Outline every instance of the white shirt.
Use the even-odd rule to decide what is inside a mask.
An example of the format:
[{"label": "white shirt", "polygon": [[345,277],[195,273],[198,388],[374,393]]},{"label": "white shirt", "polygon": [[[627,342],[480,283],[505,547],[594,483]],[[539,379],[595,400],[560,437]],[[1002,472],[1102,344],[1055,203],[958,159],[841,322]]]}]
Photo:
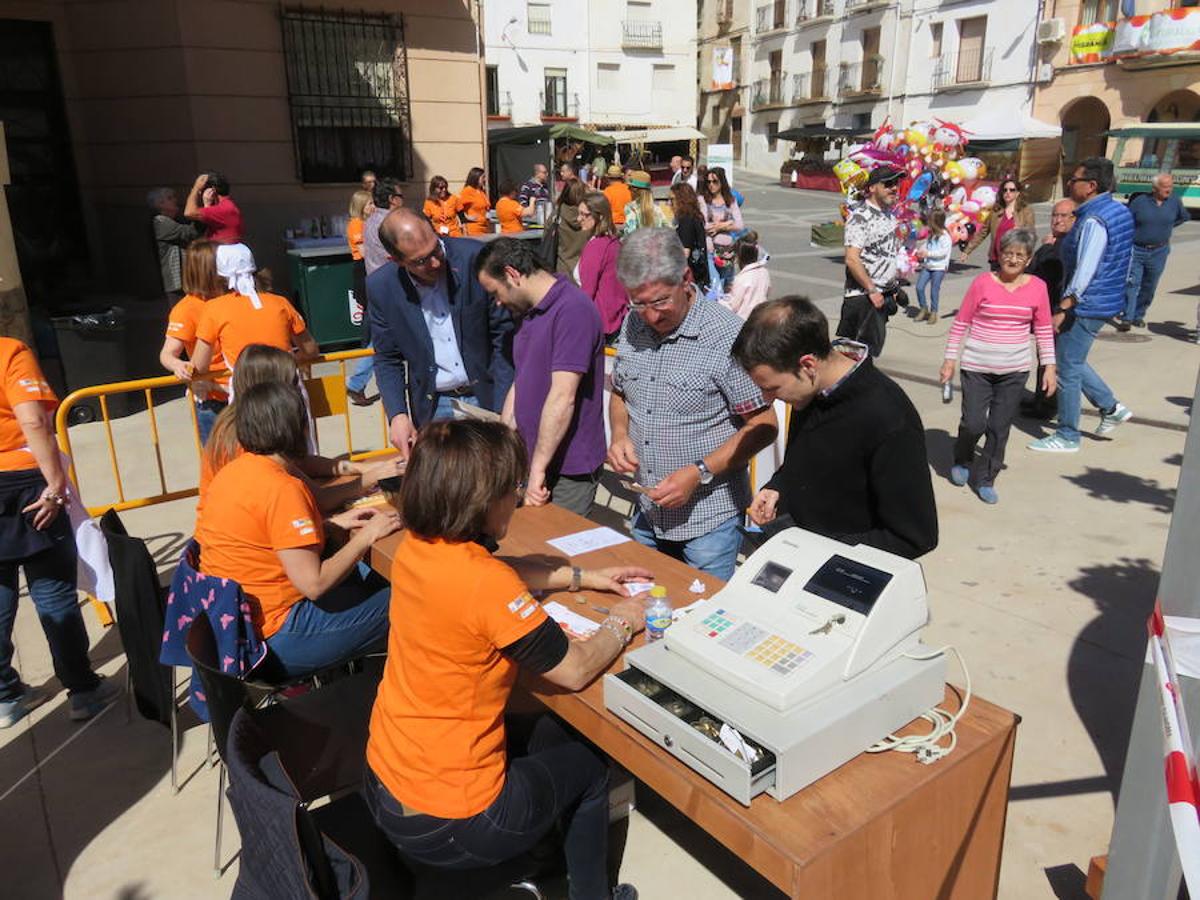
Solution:
[{"label": "white shirt", "polygon": [[426,285],[414,278],[410,280],[418,294],[423,316],[432,341],[437,369],[435,388],[439,393],[465,386],[469,381],[458,346],[450,310],[446,277],[444,273],[431,285]]}]

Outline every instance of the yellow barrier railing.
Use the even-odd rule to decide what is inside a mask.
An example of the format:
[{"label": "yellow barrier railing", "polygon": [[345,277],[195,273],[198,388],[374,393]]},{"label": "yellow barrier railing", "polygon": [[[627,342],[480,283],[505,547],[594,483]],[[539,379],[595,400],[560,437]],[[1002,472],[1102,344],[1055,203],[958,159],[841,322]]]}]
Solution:
[{"label": "yellow barrier railing", "polygon": [[[198,486],[174,490],[168,488],[163,448],[153,395],[154,391],[181,387],[181,382],[173,376],[167,375],[82,388],[71,393],[61,402],[56,415],[56,429],[59,446],[72,460],[69,475],[77,493],[83,496],[74,459],[69,423],[70,411],[83,401],[90,399],[98,400],[113,481],[117,497],[116,501],[87,507],[88,513],[96,517],[109,509],[120,511],[144,507],[194,496],[198,493]],[[139,392],[144,396],[154,460],[158,477],[158,492],[135,497],[128,496],[109,411],[108,399],[112,396]],[[339,363],[338,372],[306,379],[314,418],[343,415],[346,445],[352,459],[358,460],[391,453],[386,417],[380,404],[383,448],[354,452],[350,416],[345,390],[346,362],[374,354],[369,348],[324,354],[311,363]],[[197,463],[201,449],[195,406],[189,399],[188,404]]]}]

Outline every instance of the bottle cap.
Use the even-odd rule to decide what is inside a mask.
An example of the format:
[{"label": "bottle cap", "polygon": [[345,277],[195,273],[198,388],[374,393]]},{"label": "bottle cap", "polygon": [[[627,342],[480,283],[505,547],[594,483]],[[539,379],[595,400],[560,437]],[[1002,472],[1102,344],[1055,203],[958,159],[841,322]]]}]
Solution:
[{"label": "bottle cap", "polygon": [[665,587],[657,585],[650,590],[650,596],[656,598],[664,598],[668,595]]}]

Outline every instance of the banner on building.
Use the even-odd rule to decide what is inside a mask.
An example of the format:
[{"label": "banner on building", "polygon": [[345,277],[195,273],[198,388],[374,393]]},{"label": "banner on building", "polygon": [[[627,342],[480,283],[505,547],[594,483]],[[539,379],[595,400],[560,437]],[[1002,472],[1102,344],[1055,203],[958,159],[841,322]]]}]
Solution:
[{"label": "banner on building", "polygon": [[1116,22],[1105,22],[1076,27],[1072,32],[1071,49],[1071,64],[1102,62],[1117,58],[1149,57],[1200,50],[1200,6],[1166,10],[1150,15],[1131,16]]},{"label": "banner on building", "polygon": [[1097,22],[1089,25],[1080,25],[1073,28],[1070,46],[1070,63],[1075,64],[1104,62],[1111,57],[1117,24],[1113,22]]},{"label": "banner on building", "polygon": [[733,73],[733,48],[728,47],[713,47],[712,70],[712,90],[728,90],[735,87]]}]

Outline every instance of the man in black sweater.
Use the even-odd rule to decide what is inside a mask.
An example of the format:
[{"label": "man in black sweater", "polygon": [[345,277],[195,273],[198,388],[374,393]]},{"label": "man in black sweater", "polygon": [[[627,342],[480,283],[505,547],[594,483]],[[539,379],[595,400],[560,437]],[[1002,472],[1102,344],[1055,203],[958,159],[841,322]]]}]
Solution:
[{"label": "man in black sweater", "polygon": [[849,544],[861,543],[909,558],[916,558],[936,547],[938,534],[936,510],[921,419],[901,387],[876,369],[864,345],[846,339],[830,343],[827,318],[806,297],[790,296],[759,304],[749,317],[732,348],[732,354],[769,400],[780,399],[793,407],[784,463],[751,504],[750,517],[761,526],[786,513],[798,526]]}]

